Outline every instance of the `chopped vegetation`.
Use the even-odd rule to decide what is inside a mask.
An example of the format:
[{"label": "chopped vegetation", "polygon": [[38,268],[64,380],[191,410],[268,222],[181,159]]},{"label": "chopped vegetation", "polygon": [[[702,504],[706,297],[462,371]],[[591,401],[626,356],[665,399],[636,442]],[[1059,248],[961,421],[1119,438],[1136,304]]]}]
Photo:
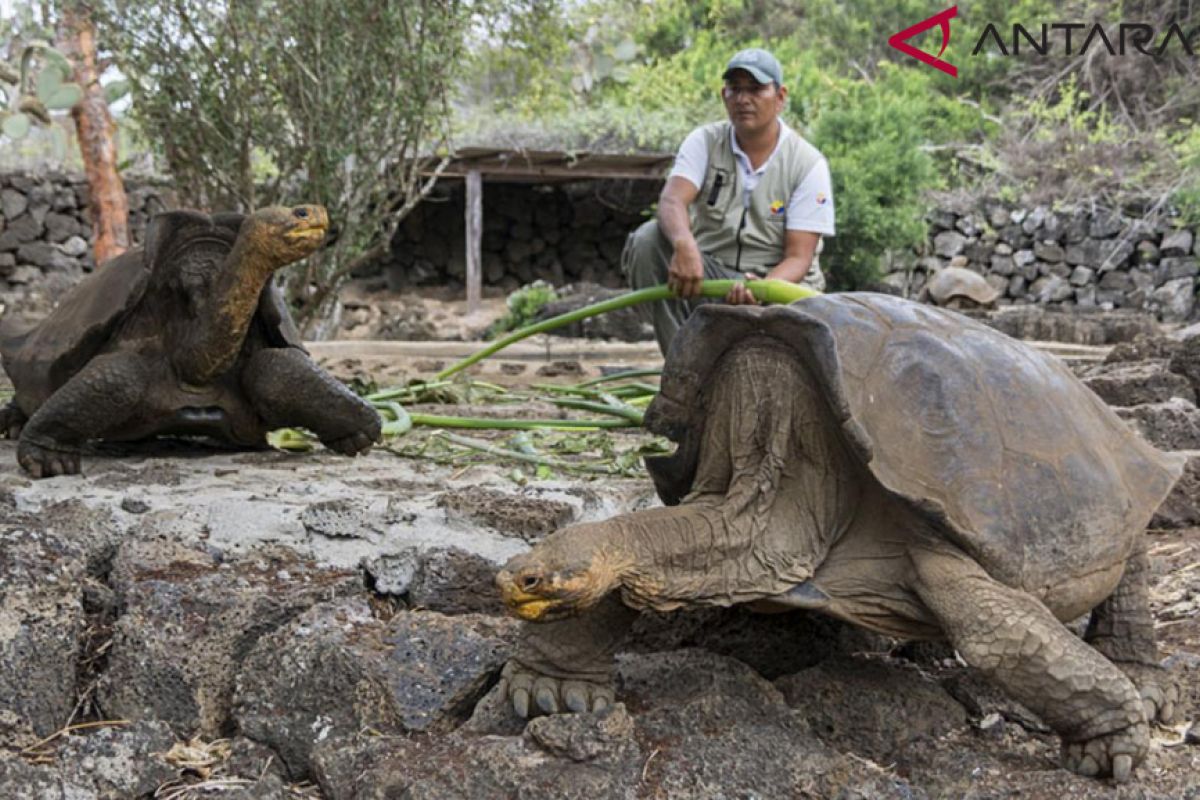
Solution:
[{"label": "chopped vegetation", "polygon": [[506,300],[507,313],[495,321],[485,332],[484,338],[490,340],[497,336],[526,326],[534,322],[538,313],[544,306],[558,298],[555,288],[544,280],[536,280],[509,294]]},{"label": "chopped vegetation", "polygon": [[[629,476],[643,476],[642,456],[670,451],[667,440],[640,431],[645,406],[656,396],[659,387],[638,379],[658,376],[659,370],[632,370],[570,385],[536,384],[525,390],[508,389],[472,379],[434,381],[372,390],[366,397],[380,411],[386,450],[397,455],[462,466],[484,463],[519,462],[510,477],[519,482],[551,478],[560,473]],[[409,410],[401,402],[419,406],[502,405],[518,402],[581,412],[588,416],[543,419],[474,417]],[[270,434],[267,440],[274,448],[293,451],[312,450],[318,439],[308,431],[283,428]],[[450,430],[468,430],[490,437],[486,439],[463,436]]]},{"label": "chopped vegetation", "polygon": [[[667,299],[675,295],[665,284],[655,286],[629,292],[519,329],[468,357],[443,370],[436,376],[437,380],[443,380],[465,369],[516,342],[531,336],[571,324],[590,317],[622,309],[637,304]],[[753,280],[745,283],[759,302],[773,304],[788,303],[820,294],[807,287],[781,280]],[[738,281],[730,280],[704,280],[701,286],[701,296],[712,298],[725,297]]]}]

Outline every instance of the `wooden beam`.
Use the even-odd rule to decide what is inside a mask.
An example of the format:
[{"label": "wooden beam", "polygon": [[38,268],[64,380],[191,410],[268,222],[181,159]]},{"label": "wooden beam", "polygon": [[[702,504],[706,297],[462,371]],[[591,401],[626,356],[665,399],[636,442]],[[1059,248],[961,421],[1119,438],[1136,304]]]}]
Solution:
[{"label": "wooden beam", "polygon": [[482,206],[482,176],[478,170],[471,170],[466,177],[466,269],[467,313],[472,314],[479,310],[481,301],[482,269],[481,260]]},{"label": "wooden beam", "polygon": [[644,167],[623,165],[611,166],[582,165],[575,167],[560,165],[548,165],[544,166],[493,162],[478,162],[465,166],[451,165],[441,172],[441,178],[462,178],[473,172],[479,172],[487,175],[489,179],[534,181],[546,179],[588,180],[599,179],[664,180],[670,167],[669,162]]}]

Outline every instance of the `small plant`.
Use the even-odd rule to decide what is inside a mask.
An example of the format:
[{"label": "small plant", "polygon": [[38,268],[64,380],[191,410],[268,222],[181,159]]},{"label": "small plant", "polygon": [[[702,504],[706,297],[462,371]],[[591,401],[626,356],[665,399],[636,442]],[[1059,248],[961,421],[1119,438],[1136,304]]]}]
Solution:
[{"label": "small plant", "polygon": [[71,74],[70,65],[64,56],[44,42],[36,41],[24,46],[17,67],[0,61],[0,92],[5,97],[0,111],[0,130],[9,139],[18,140],[26,136],[35,122],[47,126],[51,125],[50,111],[68,111],[83,98],[83,90],[79,85],[68,80]]},{"label": "small plant", "polygon": [[497,336],[526,326],[534,321],[538,313],[545,305],[559,298],[554,287],[543,280],[536,280],[511,293],[506,300],[508,313],[494,322],[485,333],[485,338],[489,340]]}]

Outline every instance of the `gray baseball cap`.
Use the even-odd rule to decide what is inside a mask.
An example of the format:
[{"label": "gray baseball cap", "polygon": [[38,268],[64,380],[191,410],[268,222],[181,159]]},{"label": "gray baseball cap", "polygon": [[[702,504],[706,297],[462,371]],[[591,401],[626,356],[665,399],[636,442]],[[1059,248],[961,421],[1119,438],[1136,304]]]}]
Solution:
[{"label": "gray baseball cap", "polygon": [[774,82],[778,85],[783,86],[782,71],[779,62],[772,54],[765,50],[757,48],[753,48],[740,51],[733,56],[722,75],[722,79],[727,79],[732,71],[740,69],[747,71],[758,83],[763,84]]}]

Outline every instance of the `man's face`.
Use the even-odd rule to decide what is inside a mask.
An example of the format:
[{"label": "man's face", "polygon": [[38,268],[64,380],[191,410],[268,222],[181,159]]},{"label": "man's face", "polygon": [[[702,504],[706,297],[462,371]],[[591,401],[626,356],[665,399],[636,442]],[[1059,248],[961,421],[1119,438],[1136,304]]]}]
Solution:
[{"label": "man's face", "polygon": [[756,133],[770,126],[783,110],[787,94],[786,88],[773,83],[759,84],[750,73],[744,70],[734,70],[726,79],[721,92],[728,116],[738,133]]}]

